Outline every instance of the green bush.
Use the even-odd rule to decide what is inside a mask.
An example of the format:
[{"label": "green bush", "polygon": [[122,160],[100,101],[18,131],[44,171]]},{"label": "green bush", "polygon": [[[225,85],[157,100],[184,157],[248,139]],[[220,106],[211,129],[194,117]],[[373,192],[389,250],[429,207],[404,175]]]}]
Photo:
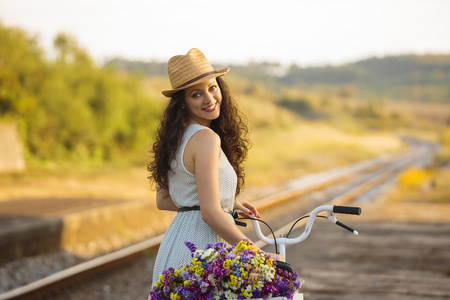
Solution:
[{"label": "green bush", "polygon": [[60,33],[54,40],[55,58],[51,60],[45,58],[35,39],[29,37],[18,29],[0,26],[0,118],[16,120],[19,124],[28,160],[38,164],[48,161],[86,163],[98,163],[109,161],[141,162],[146,160],[145,153],[151,143],[153,133],[158,122],[162,107],[143,90],[143,80],[139,76],[121,74],[111,67],[98,67],[84,50],[79,47],[73,38]]}]

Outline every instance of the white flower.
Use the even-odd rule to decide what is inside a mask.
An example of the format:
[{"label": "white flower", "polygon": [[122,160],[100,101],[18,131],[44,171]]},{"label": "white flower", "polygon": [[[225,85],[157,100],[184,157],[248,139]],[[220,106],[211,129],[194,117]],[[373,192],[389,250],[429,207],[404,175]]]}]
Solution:
[{"label": "white flower", "polygon": [[214,252],[212,256],[207,259],[208,264],[209,263],[212,263],[217,257],[219,254],[215,252]]},{"label": "white flower", "polygon": [[228,290],[224,292],[226,299],[237,299],[238,297],[238,295],[229,290]]},{"label": "white flower", "polygon": [[244,279],[240,277],[238,277],[238,282],[237,287],[241,287],[244,283]]},{"label": "white flower", "polygon": [[202,280],[202,275],[198,274],[199,273],[194,273],[194,275],[197,281],[198,279],[198,281]]},{"label": "white flower", "polygon": [[263,281],[259,280],[258,280],[256,284],[255,289],[262,290],[262,289],[264,286]]},{"label": "white flower", "polygon": [[214,285],[216,282],[216,277],[215,279],[214,274],[209,274],[207,278],[208,278],[209,281]]},{"label": "white flower", "polygon": [[251,285],[247,285],[244,291],[244,292],[251,293],[253,292],[253,289]]},{"label": "white flower", "polygon": [[213,249],[209,248],[211,249],[206,250],[201,256],[202,259],[204,259],[208,257],[213,253]]},{"label": "white flower", "polygon": [[268,265],[263,265],[261,268],[262,272],[261,272],[264,277],[264,278],[266,281],[271,282],[274,277],[275,273],[275,269],[272,267],[266,266]]}]

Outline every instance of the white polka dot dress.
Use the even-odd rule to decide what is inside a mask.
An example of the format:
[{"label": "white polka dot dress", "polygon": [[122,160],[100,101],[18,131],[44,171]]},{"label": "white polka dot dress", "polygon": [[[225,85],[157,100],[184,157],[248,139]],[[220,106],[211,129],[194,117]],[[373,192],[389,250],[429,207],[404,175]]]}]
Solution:
[{"label": "white polka dot dress", "polygon": [[[178,212],[165,234],[159,249],[154,266],[152,287],[155,284],[163,270],[170,267],[179,268],[191,262],[191,251],[185,246],[184,242],[189,241],[195,244],[199,249],[204,249],[208,243],[224,242],[202,219],[200,211],[194,211]],[[187,171],[183,163],[183,154],[187,143],[192,136],[200,130],[210,129],[199,124],[195,124],[187,127],[186,131],[183,136],[179,149],[176,155],[176,159],[172,161],[171,165],[173,172],[169,171],[168,178],[169,192],[173,201],[177,207],[190,207],[199,205],[195,175]],[[232,212],[234,205],[236,188],[237,186],[237,175],[222,150],[219,159],[219,182],[220,202],[224,211]],[[231,214],[226,214],[232,219]]]}]

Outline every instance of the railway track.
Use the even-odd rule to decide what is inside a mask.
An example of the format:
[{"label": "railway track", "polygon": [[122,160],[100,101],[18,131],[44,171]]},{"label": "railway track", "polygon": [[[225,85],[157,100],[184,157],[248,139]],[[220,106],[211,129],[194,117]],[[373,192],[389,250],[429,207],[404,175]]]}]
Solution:
[{"label": "railway track", "polygon": [[[393,154],[387,155],[346,168],[331,171],[318,176],[312,176],[291,182],[286,190],[252,202],[261,211],[269,210],[275,215],[277,210],[286,211],[286,207],[296,207],[295,213],[297,218],[299,213],[305,214],[313,207],[326,204],[342,205],[375,188],[387,181],[408,166],[428,159],[432,154],[432,149],[426,145],[420,145]],[[160,235],[133,245],[80,264],[13,290],[0,294],[0,300],[13,299],[52,299],[47,297],[55,292],[83,279],[93,278],[99,274],[109,273],[119,266],[130,264],[158,247],[162,239],[162,235]],[[290,228],[296,218],[291,216],[280,219],[287,220],[284,224],[275,224],[276,228],[275,232],[286,232],[286,228]],[[318,200],[305,200],[310,193],[322,191],[323,197]],[[259,240],[256,244],[260,247],[265,245]],[[299,222],[296,227],[301,227],[305,223]],[[299,197],[303,197],[300,205],[298,201]],[[292,214],[295,210],[287,209]]]}]

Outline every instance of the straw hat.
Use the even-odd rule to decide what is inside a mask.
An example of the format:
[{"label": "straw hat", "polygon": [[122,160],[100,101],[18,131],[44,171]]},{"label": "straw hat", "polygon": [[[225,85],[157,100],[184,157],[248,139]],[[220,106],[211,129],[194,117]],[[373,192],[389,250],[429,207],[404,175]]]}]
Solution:
[{"label": "straw hat", "polygon": [[177,55],[169,59],[167,66],[168,75],[173,89],[162,91],[162,94],[167,97],[171,97],[176,92],[210,79],[224,75],[230,70],[230,68],[226,68],[219,71],[215,71],[201,51],[193,47],[186,55]]}]

